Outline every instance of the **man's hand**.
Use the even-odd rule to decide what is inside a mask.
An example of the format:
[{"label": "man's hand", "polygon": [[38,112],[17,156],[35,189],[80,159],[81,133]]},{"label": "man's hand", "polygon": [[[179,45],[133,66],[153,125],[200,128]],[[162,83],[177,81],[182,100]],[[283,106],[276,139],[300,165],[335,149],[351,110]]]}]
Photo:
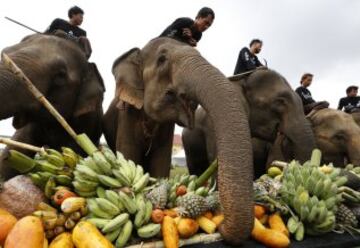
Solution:
[{"label": "man's hand", "polygon": [[191,28],[183,28],[183,36],[191,38],[192,37],[192,33],[190,29]]}]

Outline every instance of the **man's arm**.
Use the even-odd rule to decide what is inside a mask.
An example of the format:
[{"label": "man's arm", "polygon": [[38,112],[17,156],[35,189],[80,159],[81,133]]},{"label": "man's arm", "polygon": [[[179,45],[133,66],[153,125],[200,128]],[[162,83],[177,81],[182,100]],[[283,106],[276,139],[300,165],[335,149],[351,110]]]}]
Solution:
[{"label": "man's arm", "polygon": [[344,106],[343,98],[342,97],[339,101],[338,108],[338,110],[342,110]]},{"label": "man's arm", "polygon": [[240,53],[241,59],[243,62],[246,68],[246,70],[250,71],[251,70],[256,69],[256,64],[253,64],[253,63],[250,58],[251,56],[251,54],[249,50],[247,49],[243,49]]},{"label": "man's arm", "polygon": [[240,70],[241,60],[241,52],[240,50],[238,57],[234,72],[234,75],[239,74]]},{"label": "man's arm", "polygon": [[256,63],[256,67],[260,67],[264,65],[259,61],[259,60],[257,56],[255,58]]},{"label": "man's arm", "polygon": [[167,36],[173,37],[173,36],[179,29],[182,33],[183,28],[190,28],[191,26],[194,22],[192,19],[188,18],[178,18],[171,24],[161,33],[160,37]]},{"label": "man's arm", "polygon": [[47,34],[53,33],[55,30],[59,29],[59,27],[60,19],[58,18],[54,20],[53,20],[49,27],[46,29],[44,33]]}]

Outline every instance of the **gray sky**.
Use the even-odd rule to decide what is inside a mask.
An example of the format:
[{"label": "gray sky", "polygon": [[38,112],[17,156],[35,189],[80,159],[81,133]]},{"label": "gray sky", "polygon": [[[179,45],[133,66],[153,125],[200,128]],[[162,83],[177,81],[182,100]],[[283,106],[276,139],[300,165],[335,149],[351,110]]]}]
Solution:
[{"label": "gray sky", "polygon": [[[60,17],[67,20],[67,10],[74,5],[81,7],[85,12],[82,28],[86,30],[93,47],[91,61],[96,62],[103,77],[107,88],[103,107],[106,110],[114,94],[114,81],[111,71],[112,62],[123,53],[134,47],[143,47],[148,41],[161,33],[163,29],[178,17],[194,17],[199,9],[204,6],[213,8],[216,16],[213,26],[204,33],[197,47],[203,56],[228,76],[233,73],[239,50],[248,44],[252,38],[259,38],[264,41],[263,50],[259,55],[260,59],[266,58],[269,67],[283,74],[295,89],[299,84],[299,79],[304,72],[314,73],[313,85],[309,88],[316,100],[328,100],[332,107],[336,107],[340,97],[344,97],[346,87],[351,84],[360,85],[359,73],[360,69],[360,0],[278,0],[274,1],[264,0],[183,0],[121,1],[117,0],[99,1],[80,0],[76,1],[65,0],[61,1],[35,0],[29,1],[10,0],[2,3],[0,10],[0,50],[16,43],[31,32],[4,19],[6,15],[41,31],[45,30],[54,18]],[[0,134],[12,135],[13,131],[10,120],[0,121]]]}]

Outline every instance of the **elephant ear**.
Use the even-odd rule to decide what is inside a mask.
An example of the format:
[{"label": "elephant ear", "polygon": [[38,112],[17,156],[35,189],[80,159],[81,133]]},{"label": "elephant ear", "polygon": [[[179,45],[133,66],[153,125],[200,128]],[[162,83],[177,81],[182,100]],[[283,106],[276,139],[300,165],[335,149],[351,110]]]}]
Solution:
[{"label": "elephant ear", "polygon": [[96,111],[102,103],[105,90],[104,82],[101,76],[95,63],[88,63],[88,69],[79,92],[78,97],[75,108],[74,115],[76,117],[92,112]]},{"label": "elephant ear", "polygon": [[138,48],[133,48],[115,60],[112,68],[112,72],[115,78],[116,82],[116,96],[118,99],[131,105],[138,109],[142,109],[144,102],[144,85],[142,75],[142,65],[141,50]]},{"label": "elephant ear", "polygon": [[19,129],[23,127],[29,123],[30,121],[26,114],[24,113],[18,113],[20,114],[15,114],[12,121],[12,125],[15,129]]}]

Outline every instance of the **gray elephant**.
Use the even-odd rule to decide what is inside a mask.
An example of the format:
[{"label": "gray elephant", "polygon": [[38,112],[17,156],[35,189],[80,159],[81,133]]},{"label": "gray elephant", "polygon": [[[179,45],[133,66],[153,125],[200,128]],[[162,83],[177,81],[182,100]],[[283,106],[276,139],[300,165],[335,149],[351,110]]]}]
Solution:
[{"label": "gray elephant", "polygon": [[[94,142],[98,142],[101,134],[102,106],[103,95],[105,88],[101,77],[95,64],[87,62],[84,52],[75,42],[51,35],[43,35],[37,34],[27,37],[19,43],[3,50],[24,72],[35,85],[73,127],[78,133],[86,132]],[[14,136],[16,140],[40,146],[45,145],[55,148],[65,145],[76,148],[77,146],[48,112],[35,98],[18,78],[1,63],[0,68],[0,120],[14,116],[13,125],[17,130]],[[0,159],[0,174],[7,178],[12,177],[14,173],[3,160],[7,155],[7,148]]]},{"label": "gray elephant", "polygon": [[353,118],[357,124],[358,125],[360,126],[360,111],[356,111],[358,112],[354,112],[351,114]]},{"label": "gray elephant", "polygon": [[[252,139],[256,161],[255,162],[255,176],[258,177],[264,173],[267,157],[266,155],[270,148],[268,142],[273,143],[280,132],[289,142],[292,147],[293,157],[299,160],[304,161],[310,157],[312,149],[315,147],[314,137],[309,123],[305,117],[300,99],[281,75],[271,70],[257,70],[247,77],[239,79],[236,76],[231,83],[237,88],[237,95],[241,99],[245,96],[246,102],[244,103],[248,112],[251,134],[251,136],[259,139]],[[191,173],[199,174],[205,170],[211,161],[216,158],[217,152],[212,123],[204,109],[200,108],[196,111],[195,129],[184,128],[182,137],[186,155],[187,164]],[[237,137],[237,139],[243,139],[242,135]]]},{"label": "gray elephant", "polygon": [[[194,119],[194,101],[200,103],[207,111],[213,120],[217,139],[219,166],[219,183],[220,199],[224,209],[225,219],[221,228],[221,233],[226,240],[233,244],[239,244],[250,235],[253,225],[252,174],[252,158],[249,128],[242,101],[234,87],[223,74],[203,58],[197,50],[185,44],[169,38],[156,38],[151,41],[142,49],[135,48],[122,55],[114,62],[113,71],[116,81],[116,96],[105,116],[104,122],[105,134],[116,134],[116,141],[113,137],[105,136],[109,144],[116,144],[116,149],[122,152],[127,159],[131,159],[142,165],[155,176],[168,176],[170,164],[174,124],[192,126]],[[242,141],[233,137],[243,137]]]},{"label": "gray elephant", "polygon": [[322,151],[323,157],[323,163],[332,163],[337,166],[343,166],[347,163],[351,163],[357,166],[360,166],[360,128],[351,115],[341,111],[333,109],[323,109],[316,111],[312,111],[307,117],[311,122],[317,146]]}]

